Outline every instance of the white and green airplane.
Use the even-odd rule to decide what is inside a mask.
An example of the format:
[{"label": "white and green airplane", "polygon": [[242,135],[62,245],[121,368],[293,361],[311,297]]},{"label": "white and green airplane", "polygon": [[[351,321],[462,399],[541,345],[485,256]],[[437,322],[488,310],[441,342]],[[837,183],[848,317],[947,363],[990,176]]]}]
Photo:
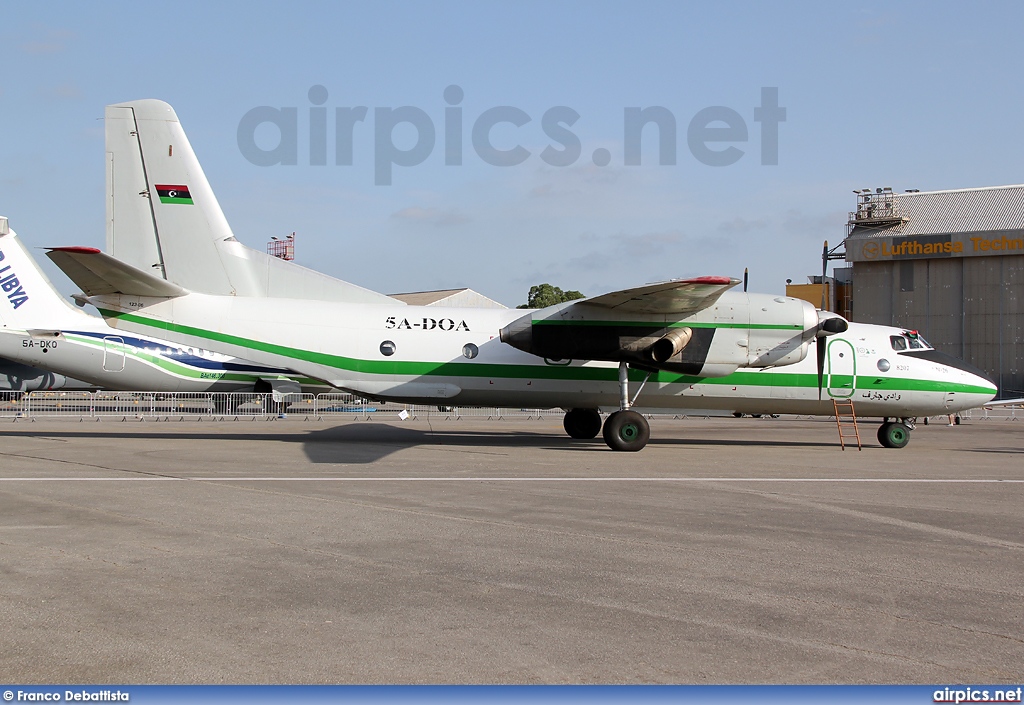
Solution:
[{"label": "white and green airplane", "polygon": [[[677,280],[639,287],[533,311],[411,306],[353,285],[322,283],[258,256],[235,239],[172,108],[164,102],[148,100],[107,107],[109,255],[91,248],[54,248],[48,254],[115,329],[149,335],[285,369],[368,398],[418,404],[564,408],[564,428],[573,438],[594,438],[599,432],[612,449],[636,452],[645,446],[651,433],[646,419],[631,407],[719,409],[749,413],[831,414],[834,399],[854,399],[858,416],[883,417],[878,440],[887,447],[906,446],[915,417],[970,409],[994,398],[995,386],[977,369],[931,348],[916,334],[896,328],[855,324],[790,297],[729,291],[739,280],[722,277]],[[601,421],[600,408],[618,409]]]},{"label": "white and green airplane", "polygon": [[20,385],[23,390],[65,388],[67,378],[84,382],[86,387],[122,390],[170,392],[299,392],[302,387],[326,390],[320,382],[307,379],[287,369],[255,363],[198,346],[183,345],[148,335],[128,335],[110,328],[103,319],[90,315],[62,299],[13,231],[9,229],[6,218],[0,218],[0,295],[7,303],[0,302],[0,357],[46,372],[42,377],[48,384]]}]

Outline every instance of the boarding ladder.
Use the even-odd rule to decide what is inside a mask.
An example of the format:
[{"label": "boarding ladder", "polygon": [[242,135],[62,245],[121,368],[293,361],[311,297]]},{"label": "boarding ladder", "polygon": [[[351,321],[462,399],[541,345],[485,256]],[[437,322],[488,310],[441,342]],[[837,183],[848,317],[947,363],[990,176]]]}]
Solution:
[{"label": "boarding ladder", "polygon": [[862,449],[854,406],[852,399],[833,399],[834,413],[837,425],[842,450],[845,450],[847,439],[855,439],[858,450]]}]

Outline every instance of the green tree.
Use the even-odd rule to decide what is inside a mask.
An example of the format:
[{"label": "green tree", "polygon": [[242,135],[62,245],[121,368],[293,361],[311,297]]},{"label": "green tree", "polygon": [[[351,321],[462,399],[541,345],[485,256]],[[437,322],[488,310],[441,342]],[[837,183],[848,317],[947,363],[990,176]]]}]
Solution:
[{"label": "green tree", "polygon": [[516,308],[543,308],[560,303],[585,298],[581,292],[573,290],[565,291],[558,287],[546,283],[530,287],[527,303]]}]

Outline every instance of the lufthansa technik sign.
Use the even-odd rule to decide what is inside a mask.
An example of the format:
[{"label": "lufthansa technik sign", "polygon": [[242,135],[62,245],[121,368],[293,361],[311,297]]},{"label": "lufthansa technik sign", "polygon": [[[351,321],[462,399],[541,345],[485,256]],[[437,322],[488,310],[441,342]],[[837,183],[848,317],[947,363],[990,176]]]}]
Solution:
[{"label": "lufthansa technik sign", "polygon": [[1007,231],[1006,233],[992,232],[862,238],[852,237],[847,240],[847,261],[860,262],[1000,255],[1024,255],[1024,234],[1019,231]]}]

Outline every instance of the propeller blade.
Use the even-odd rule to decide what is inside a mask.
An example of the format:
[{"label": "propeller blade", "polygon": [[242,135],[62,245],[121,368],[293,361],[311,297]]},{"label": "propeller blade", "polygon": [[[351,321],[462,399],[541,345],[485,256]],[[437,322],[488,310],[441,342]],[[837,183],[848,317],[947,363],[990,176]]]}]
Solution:
[{"label": "propeller blade", "polygon": [[748,288],[749,274],[749,268],[745,268],[744,272],[743,283],[743,292],[746,293]]},{"label": "propeller blade", "polygon": [[824,377],[824,367],[827,339],[824,337],[817,337],[816,342],[818,388],[819,402],[822,398],[822,394]]}]

